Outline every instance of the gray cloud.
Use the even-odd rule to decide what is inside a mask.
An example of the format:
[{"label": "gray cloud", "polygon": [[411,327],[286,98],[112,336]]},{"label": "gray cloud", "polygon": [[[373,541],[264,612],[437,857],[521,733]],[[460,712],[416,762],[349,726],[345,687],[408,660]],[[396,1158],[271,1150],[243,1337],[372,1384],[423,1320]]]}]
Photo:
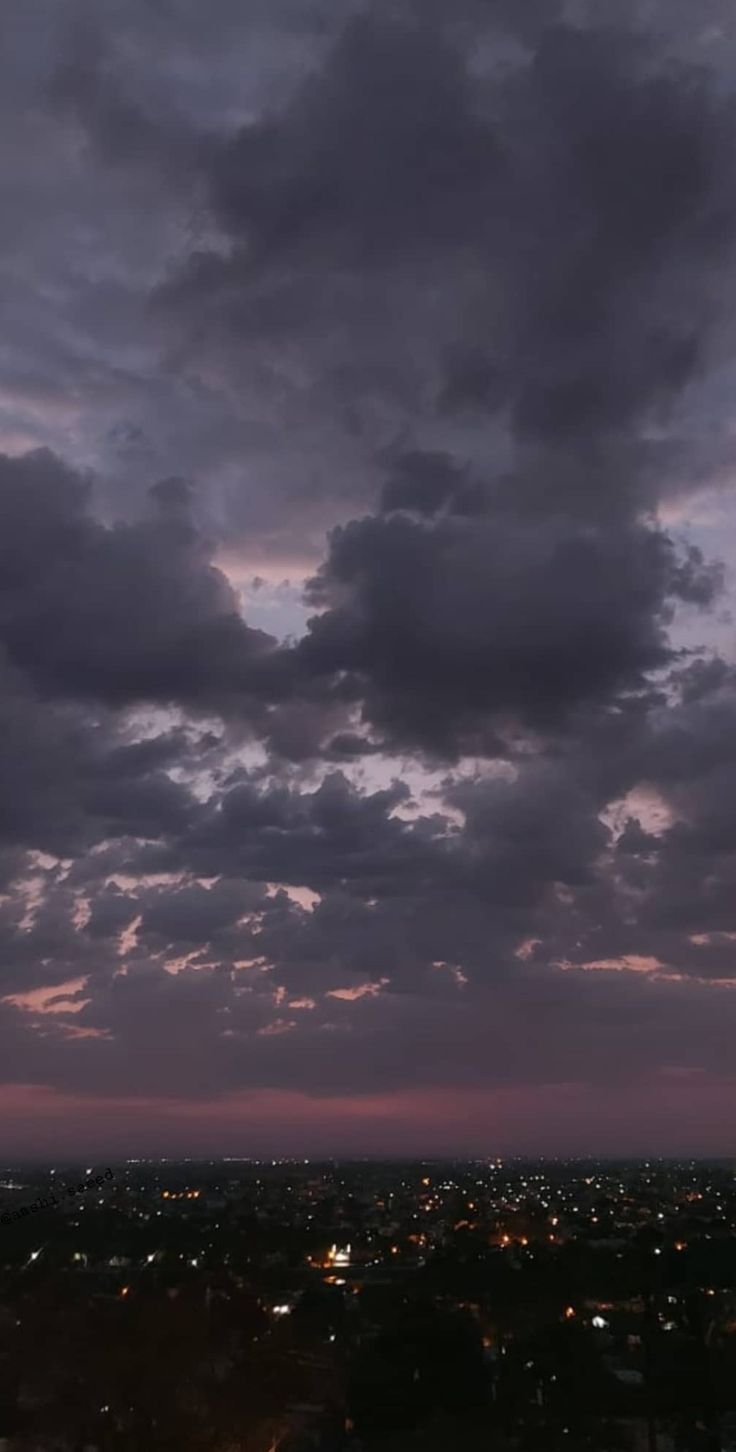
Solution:
[{"label": "gray cloud", "polygon": [[50,454],[39,453],[18,460],[0,459],[0,636],[12,662],[53,695],[99,699],[115,706],[132,702],[185,703],[201,707],[214,704],[221,691],[232,697],[233,705],[248,692],[248,670],[271,652],[275,643],[262,632],[249,630],[239,615],[236,598],[225,577],[211,565],[207,543],[189,516],[187,490],[174,480],[154,488],[150,516],[136,523],[105,528],[87,510],[85,485]]}]

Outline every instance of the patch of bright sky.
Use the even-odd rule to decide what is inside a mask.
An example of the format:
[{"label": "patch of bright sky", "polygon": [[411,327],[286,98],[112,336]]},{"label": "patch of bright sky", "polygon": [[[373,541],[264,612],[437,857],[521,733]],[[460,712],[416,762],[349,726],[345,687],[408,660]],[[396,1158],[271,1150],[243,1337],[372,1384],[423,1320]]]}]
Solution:
[{"label": "patch of bright sky", "polygon": [[440,813],[459,826],[464,825],[464,815],[454,807],[448,807],[444,799],[449,784],[453,785],[460,781],[476,781],[494,779],[513,781],[517,775],[517,770],[511,763],[467,758],[450,771],[446,766],[431,768],[411,758],[387,754],[368,757],[365,761],[348,764],[341,768],[345,776],[357,789],[373,792],[387,789],[397,780],[403,782],[411,791],[411,799],[397,806],[391,815],[410,821],[422,816]]},{"label": "patch of bright sky", "polygon": [[736,516],[729,496],[733,481],[729,479],[704,488],[696,495],[681,500],[671,499],[658,511],[658,521],[673,537],[698,548],[707,562],[718,562],[723,568],[723,592],[716,601],[712,610],[703,611],[686,604],[675,605],[670,633],[672,644],[677,648],[692,650],[706,649],[717,652],[730,661],[736,659],[736,631],[734,627],[734,607],[736,600],[736,584],[732,565],[736,557]]},{"label": "patch of bright sky", "polygon": [[655,836],[661,835],[671,827],[675,818],[667,802],[653,787],[642,785],[632,789],[623,797],[609,804],[600,815],[600,819],[610,830],[615,843],[624,831],[628,819],[633,818],[639,821],[644,831]]},{"label": "patch of bright sky", "polygon": [[267,883],[267,895],[272,898],[279,892],[284,892],[294,902],[306,910],[312,911],[316,905],[322,901],[320,894],[305,886],[296,886],[289,884]]},{"label": "patch of bright sky", "polygon": [[273,581],[262,575],[255,575],[248,584],[239,589],[243,617],[251,628],[262,630],[282,641],[289,639],[298,639],[306,633],[308,619],[315,614],[314,607],[306,604],[304,600],[304,583],[301,579],[295,583],[290,579],[284,578]]}]

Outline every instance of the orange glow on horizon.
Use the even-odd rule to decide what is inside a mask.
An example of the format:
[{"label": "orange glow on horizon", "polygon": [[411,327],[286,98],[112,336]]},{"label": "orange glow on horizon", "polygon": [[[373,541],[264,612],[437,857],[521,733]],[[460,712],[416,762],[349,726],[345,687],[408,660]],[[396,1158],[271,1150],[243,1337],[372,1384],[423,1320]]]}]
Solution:
[{"label": "orange glow on horizon", "polygon": [[726,1154],[732,1119],[734,1078],[705,1072],[685,1078],[654,1073],[629,1085],[626,1090],[572,1083],[524,1085],[482,1089],[409,1088],[370,1094],[312,1095],[297,1091],[251,1090],[205,1099],[152,1092],[159,1066],[147,1059],[136,1068],[143,1092],[85,1094],[23,1081],[0,1086],[0,1146],[5,1157],[32,1152],[50,1159],[75,1151],[94,1157],[195,1154],[261,1156],[353,1152],[358,1144],[370,1153],[410,1152],[424,1158],[441,1147],[476,1155],[492,1141],[498,1153],[579,1152],[594,1145],[613,1153],[647,1153],[655,1138],[664,1153],[685,1153],[694,1133],[709,1125],[703,1153]]}]

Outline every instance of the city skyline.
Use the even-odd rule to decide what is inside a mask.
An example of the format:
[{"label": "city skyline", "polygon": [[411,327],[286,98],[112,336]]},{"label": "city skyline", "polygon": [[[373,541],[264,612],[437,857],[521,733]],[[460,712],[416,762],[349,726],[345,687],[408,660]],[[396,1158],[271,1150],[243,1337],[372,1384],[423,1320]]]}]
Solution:
[{"label": "city skyline", "polygon": [[8,0],[3,12],[0,424],[0,1157],[167,1155],[704,1155],[736,1154],[736,677],[733,624],[736,211],[736,21],[724,0],[624,0],[605,18],[595,0],[279,0],[63,0]]}]

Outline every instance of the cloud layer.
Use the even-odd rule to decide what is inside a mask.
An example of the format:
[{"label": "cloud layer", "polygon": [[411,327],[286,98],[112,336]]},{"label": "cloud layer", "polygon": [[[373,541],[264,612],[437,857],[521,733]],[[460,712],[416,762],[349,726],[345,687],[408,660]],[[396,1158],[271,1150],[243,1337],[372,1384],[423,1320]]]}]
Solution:
[{"label": "cloud layer", "polygon": [[[0,236],[5,337],[0,364],[0,1070],[9,1104],[71,1104],[69,1142],[94,1098],[172,1134],[172,1104],[192,1119],[245,1105],[244,1141],[263,1147],[252,1116],[273,1114],[274,1145],[287,1145],[282,1106],[299,1105],[312,1143],[425,1150],[441,1103],[445,1147],[482,1150],[508,1110],[524,1149],[596,1148],[585,1093],[597,1100],[606,1145],[639,1148],[636,1103],[652,1103],[651,1136],[672,1149],[721,1143],[683,1111],[698,1085],[726,1140],[735,1012],[736,684],[730,636],[732,310],[736,249],[734,38],[726,10],[627,5],[604,23],[594,5],[368,4],[192,5],[21,6],[9,5],[3,158],[8,198]],[[399,1139],[385,1127],[390,1099],[408,1108]]]}]

